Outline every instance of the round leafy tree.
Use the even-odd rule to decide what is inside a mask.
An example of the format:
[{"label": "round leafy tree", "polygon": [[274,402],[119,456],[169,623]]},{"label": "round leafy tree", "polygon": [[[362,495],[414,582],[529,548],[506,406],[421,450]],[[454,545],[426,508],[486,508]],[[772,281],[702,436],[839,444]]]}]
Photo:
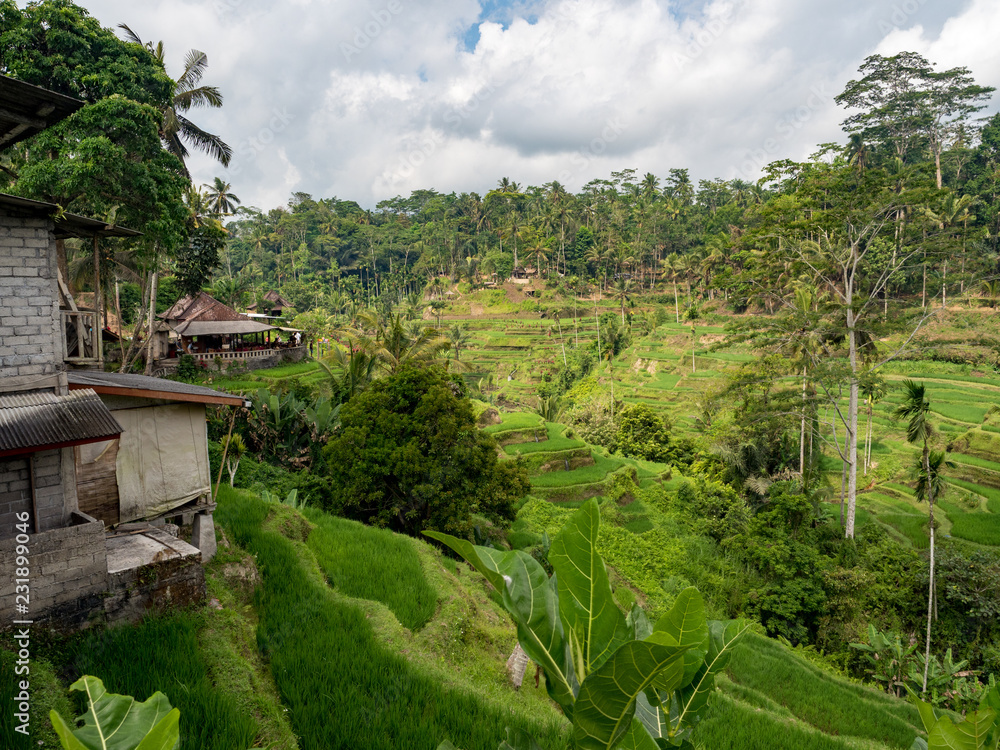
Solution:
[{"label": "round leafy tree", "polygon": [[474,514],[504,525],[516,516],[516,502],[530,490],[526,469],[518,463],[498,460],[496,441],[476,427],[472,406],[461,385],[437,367],[420,368],[408,366],[375,383],[343,405],[340,434],[325,447],[324,454],[343,515],[410,534],[432,529],[471,539]]}]

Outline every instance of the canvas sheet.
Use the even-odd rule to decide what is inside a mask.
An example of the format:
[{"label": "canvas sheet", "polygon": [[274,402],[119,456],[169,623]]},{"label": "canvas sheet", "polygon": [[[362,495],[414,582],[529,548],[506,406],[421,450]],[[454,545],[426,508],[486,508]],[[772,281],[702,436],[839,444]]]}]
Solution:
[{"label": "canvas sheet", "polygon": [[154,517],[210,492],[210,470],[207,449],[207,430],[204,405],[178,403],[143,408],[117,410],[112,412],[124,429],[121,436],[116,468],[120,500],[120,522],[124,523]]}]

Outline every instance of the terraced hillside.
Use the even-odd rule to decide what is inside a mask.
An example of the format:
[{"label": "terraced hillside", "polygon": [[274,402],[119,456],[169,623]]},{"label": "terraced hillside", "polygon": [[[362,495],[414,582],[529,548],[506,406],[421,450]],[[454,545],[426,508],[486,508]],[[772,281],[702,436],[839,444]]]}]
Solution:
[{"label": "terraced hillside", "polygon": [[[493,750],[502,736],[502,722],[537,731],[546,750],[565,748],[565,725],[530,679],[518,694],[506,683],[504,661],[515,640],[514,628],[496,604],[485,580],[463,564],[457,565],[424,542],[309,511],[304,519],[287,507],[264,504],[242,492],[223,492],[219,515],[226,532],[258,558],[264,595],[254,601],[260,621],[258,640],[269,656],[277,686],[302,749],[330,747],[348,737],[374,747],[434,747],[433,738],[450,739],[468,750]],[[693,738],[699,748],[791,747],[821,750],[909,748],[921,725],[915,709],[909,704],[827,674],[777,642],[750,633],[738,650],[709,712]],[[289,612],[317,626],[289,639]],[[551,522],[558,526],[569,508],[542,502],[556,512]],[[611,523],[610,534],[634,533]]]}]

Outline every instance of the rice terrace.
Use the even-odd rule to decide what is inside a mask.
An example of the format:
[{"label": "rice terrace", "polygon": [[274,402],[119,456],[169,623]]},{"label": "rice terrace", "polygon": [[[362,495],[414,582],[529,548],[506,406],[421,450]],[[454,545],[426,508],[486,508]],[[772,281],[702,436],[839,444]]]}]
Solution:
[{"label": "rice terrace", "polygon": [[1000,748],[1000,148],[993,5],[813,8],[808,33],[796,13],[740,4],[567,0],[446,7],[334,3],[177,5],[35,0],[0,3],[0,574],[0,749],[156,750],[657,750],[919,750]]}]

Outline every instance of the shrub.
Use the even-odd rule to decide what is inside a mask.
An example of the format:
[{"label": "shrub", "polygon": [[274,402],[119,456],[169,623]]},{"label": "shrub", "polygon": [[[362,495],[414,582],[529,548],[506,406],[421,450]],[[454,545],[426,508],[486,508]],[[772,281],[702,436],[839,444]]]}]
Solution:
[{"label": "shrub", "polygon": [[520,462],[499,462],[495,438],[477,429],[470,400],[462,393],[462,387],[441,369],[406,367],[352,398],[341,410],[341,432],[323,450],[338,508],[349,517],[413,534],[425,529],[438,529],[471,539],[474,514],[480,514],[496,524],[507,525],[516,515],[516,502],[530,490],[526,471]]}]

